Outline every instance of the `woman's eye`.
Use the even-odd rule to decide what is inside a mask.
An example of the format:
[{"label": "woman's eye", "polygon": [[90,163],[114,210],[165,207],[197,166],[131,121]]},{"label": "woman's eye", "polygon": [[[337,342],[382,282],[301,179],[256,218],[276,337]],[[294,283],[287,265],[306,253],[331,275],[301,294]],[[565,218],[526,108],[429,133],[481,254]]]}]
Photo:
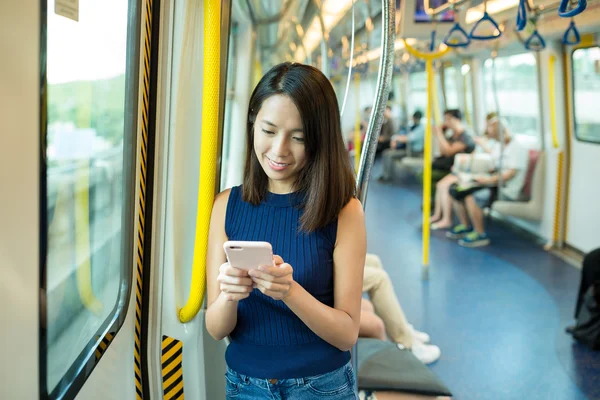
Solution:
[{"label": "woman's eye", "polygon": [[274,132],[263,129],[262,128],[262,132],[266,133],[264,134],[268,134],[270,135],[274,134]]},{"label": "woman's eye", "polygon": [[293,139],[297,141],[299,143],[304,143],[304,138],[300,137],[294,137]]}]

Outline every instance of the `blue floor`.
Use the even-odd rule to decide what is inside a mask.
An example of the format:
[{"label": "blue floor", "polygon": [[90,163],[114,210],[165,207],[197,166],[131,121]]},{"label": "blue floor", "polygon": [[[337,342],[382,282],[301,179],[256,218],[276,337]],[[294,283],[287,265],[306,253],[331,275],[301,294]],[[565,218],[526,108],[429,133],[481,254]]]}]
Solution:
[{"label": "blue floor", "polygon": [[564,327],[572,322],[572,314],[580,276],[580,271],[496,222],[489,227],[492,245],[477,249],[466,249],[445,238],[443,233],[432,232],[429,281],[422,280],[421,253],[421,196],[416,187],[382,184],[371,181],[366,209],[368,240],[368,251],[379,255],[394,283],[397,294],[410,322],[431,335],[433,343],[439,345],[442,351],[442,358],[431,366],[432,371],[449,387],[457,399],[600,399],[600,353],[595,353],[576,343],[564,332]]}]

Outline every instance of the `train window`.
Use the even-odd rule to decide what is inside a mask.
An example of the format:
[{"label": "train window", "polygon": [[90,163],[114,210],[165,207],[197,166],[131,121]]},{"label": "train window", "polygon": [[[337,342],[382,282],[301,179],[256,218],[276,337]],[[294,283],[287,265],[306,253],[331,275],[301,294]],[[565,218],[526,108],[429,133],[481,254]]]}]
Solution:
[{"label": "train window", "polygon": [[575,129],[575,134],[578,140],[582,141],[600,143],[600,115],[597,111],[597,104],[600,99],[600,47],[593,47],[575,50],[572,55],[573,73],[573,77]]},{"label": "train window", "polygon": [[484,64],[485,102],[487,112],[498,111],[502,117],[506,119],[513,133],[535,136],[539,136],[540,128],[540,114],[536,60],[534,54],[528,53],[496,58],[495,81],[499,106],[497,111],[494,93],[494,86],[492,81],[493,71],[493,64],[491,59],[487,59]]},{"label": "train window", "polygon": [[427,81],[426,72],[423,71],[419,72],[415,72],[410,74],[410,86],[409,84],[411,99],[413,110],[409,110],[410,115],[417,110],[421,110],[424,114],[427,107]]},{"label": "train window", "polygon": [[41,353],[46,376],[40,376],[41,386],[52,398],[59,398],[76,382],[82,383],[105,348],[100,342],[109,343],[123,324],[132,274],[133,212],[133,197],[135,158],[137,107],[137,73],[138,47],[135,29],[139,15],[135,0],[99,2],[91,0],[80,0],[77,21],[56,14],[54,0],[49,0],[47,6],[47,139],[45,148],[47,193],[47,258],[44,272],[46,309],[42,334],[46,338]]},{"label": "train window", "polygon": [[465,104],[465,108],[464,113],[466,122],[473,128],[473,117],[474,113],[473,100],[473,90],[470,63],[464,63],[461,67],[461,74],[463,81],[464,86]]},{"label": "train window", "polygon": [[460,105],[458,93],[457,79],[458,78],[456,68],[452,66],[444,68],[444,90],[446,101],[445,109],[461,109]]}]

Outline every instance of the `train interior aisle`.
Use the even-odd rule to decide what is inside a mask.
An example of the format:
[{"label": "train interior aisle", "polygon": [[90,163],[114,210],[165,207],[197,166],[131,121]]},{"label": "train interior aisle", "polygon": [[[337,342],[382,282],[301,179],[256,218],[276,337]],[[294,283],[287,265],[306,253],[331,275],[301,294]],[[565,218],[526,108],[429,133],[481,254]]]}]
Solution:
[{"label": "train interior aisle", "polygon": [[[574,304],[580,277],[579,269],[547,251],[529,235],[508,226],[502,221],[491,219],[488,233],[494,245],[475,249],[461,247],[438,231],[432,233],[429,280],[422,280],[421,243],[421,187],[408,177],[402,177],[401,186],[372,182],[369,187],[369,200],[371,207],[366,208],[368,239],[368,252],[378,254],[392,280],[398,297],[411,323],[416,327],[429,333],[432,339],[442,350],[442,357],[430,368],[443,382],[448,382],[456,399],[600,399],[600,358],[588,348],[575,342],[563,329],[572,322]],[[381,165],[375,164],[373,176],[377,176]]]}]

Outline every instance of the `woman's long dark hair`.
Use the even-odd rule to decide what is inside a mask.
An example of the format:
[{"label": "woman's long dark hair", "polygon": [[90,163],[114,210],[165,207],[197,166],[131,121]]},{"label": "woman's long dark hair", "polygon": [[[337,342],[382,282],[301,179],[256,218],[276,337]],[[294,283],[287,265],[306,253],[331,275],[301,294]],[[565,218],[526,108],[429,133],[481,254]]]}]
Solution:
[{"label": "woman's long dark hair", "polygon": [[318,69],[306,65],[286,62],[275,66],[262,78],[254,90],[250,99],[247,124],[247,145],[242,200],[256,205],[263,201],[268,191],[268,178],[261,166],[254,150],[254,123],[264,101],[274,95],[285,95],[293,101],[299,112],[303,125],[304,141],[307,163],[300,173],[293,187],[294,191],[301,191],[305,193],[304,211],[300,221],[302,230],[308,232],[322,228],[335,220],[342,209],[355,195],[355,177],[342,137],[340,116],[337,99],[331,83]]}]

